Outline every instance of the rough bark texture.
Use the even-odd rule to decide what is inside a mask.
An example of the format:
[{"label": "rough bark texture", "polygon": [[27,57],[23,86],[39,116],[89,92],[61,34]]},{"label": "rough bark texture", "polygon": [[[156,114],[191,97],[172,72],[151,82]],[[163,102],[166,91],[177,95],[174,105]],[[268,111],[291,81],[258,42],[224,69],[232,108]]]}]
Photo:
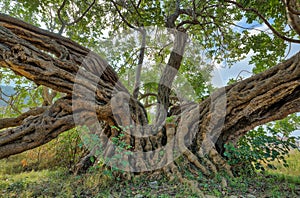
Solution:
[{"label": "rough bark texture", "polygon": [[287,16],[289,25],[290,25],[295,32],[299,35],[300,35],[300,13],[299,8],[300,10],[300,3],[295,0],[285,0]]},{"label": "rough bark texture", "polygon": [[[138,101],[133,98],[119,81],[117,76],[111,67],[96,54],[70,40],[37,28],[8,16],[0,14],[0,66],[8,68],[17,74],[23,76],[36,83],[67,94],[67,96],[58,100],[50,106],[33,110],[31,116],[25,113],[6,124],[6,120],[0,120],[1,131],[0,136],[0,158],[2,158],[34,148],[52,140],[59,134],[80,124],[87,124],[91,131],[96,133],[93,123],[101,121],[102,130],[97,133],[106,143],[102,145],[104,156],[110,157],[117,150],[106,141],[118,135],[119,131],[110,126],[134,126],[127,129],[123,140],[133,147],[129,150],[134,152],[134,156],[123,157],[130,163],[126,170],[138,172],[160,168],[171,175],[180,174],[177,163],[173,160],[179,156],[174,155],[175,151],[184,156],[186,167],[196,174],[199,169],[203,174],[210,175],[222,169],[230,172],[230,168],[222,157],[223,145],[229,142],[235,142],[247,132],[257,126],[273,120],[281,119],[289,114],[300,111],[300,53],[262,73],[218,90],[200,104],[189,104],[180,108],[179,114],[174,114],[175,117],[173,123],[167,123],[156,132],[156,127],[148,126],[144,108]],[[172,53],[174,63],[168,63],[174,67],[180,63],[182,53]],[[164,106],[168,104],[168,99],[164,91],[160,91],[160,99]],[[166,71],[166,77],[171,81],[175,78]],[[164,90],[167,86],[160,88]]]}]

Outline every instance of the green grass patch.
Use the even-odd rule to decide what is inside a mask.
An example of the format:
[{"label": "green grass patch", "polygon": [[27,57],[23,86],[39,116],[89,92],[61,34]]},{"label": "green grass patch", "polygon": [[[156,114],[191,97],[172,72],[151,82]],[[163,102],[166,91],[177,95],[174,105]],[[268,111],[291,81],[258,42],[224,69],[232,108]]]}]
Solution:
[{"label": "green grass patch", "polygon": [[300,154],[299,150],[292,150],[286,158],[288,165],[288,167],[283,166],[283,164],[277,162],[273,162],[276,168],[275,170],[271,169],[269,169],[266,171],[270,174],[277,175],[284,178],[291,180],[300,184]]},{"label": "green grass patch", "polygon": [[[228,197],[232,195],[239,197],[246,197],[250,194],[259,197],[300,197],[299,166],[297,162],[299,158],[299,152],[292,152],[287,159],[288,163],[292,165],[287,168],[279,165],[277,170],[268,170],[267,174],[258,173],[257,175],[231,178],[225,175],[220,174],[213,178],[209,179],[205,177],[196,176],[186,171],[185,177],[196,185],[192,186],[185,183],[181,183],[176,180],[171,182],[165,177],[161,175],[155,179],[144,176],[137,177],[131,180],[122,181],[112,177],[102,171],[97,169],[82,175],[77,176],[70,174],[67,168],[36,169],[23,167],[21,162],[24,158],[24,154],[13,156],[7,159],[0,160],[0,197],[151,197],[155,198],[182,197],[201,197],[194,188],[201,190],[206,195],[212,195],[216,197]],[[224,178],[227,186],[222,185]]]}]

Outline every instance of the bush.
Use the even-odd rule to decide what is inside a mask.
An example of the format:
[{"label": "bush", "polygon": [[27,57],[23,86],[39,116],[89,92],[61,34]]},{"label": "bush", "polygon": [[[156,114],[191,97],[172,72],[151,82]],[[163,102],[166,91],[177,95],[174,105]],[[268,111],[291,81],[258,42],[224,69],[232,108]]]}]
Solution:
[{"label": "bush", "polygon": [[54,140],[46,144],[34,149],[25,152],[24,158],[20,162],[25,170],[32,170],[51,169],[57,167],[61,167],[66,168],[72,171],[77,163],[78,163],[84,152],[84,150],[81,144],[81,140],[78,129],[75,128],[61,134]]},{"label": "bush", "polygon": [[249,175],[253,174],[255,170],[264,171],[266,166],[271,169],[276,169],[276,167],[271,163],[276,160],[280,163],[282,163],[286,168],[288,165],[284,157],[288,154],[291,149],[297,148],[296,143],[296,137],[290,137],[290,135],[293,131],[297,129],[299,121],[299,117],[294,114],[278,122],[269,124],[265,127],[261,126],[254,130],[249,131],[247,134],[238,141],[237,145],[229,144],[225,144],[225,150],[224,155],[228,160],[229,164],[230,164],[235,175],[239,175],[244,174]]}]

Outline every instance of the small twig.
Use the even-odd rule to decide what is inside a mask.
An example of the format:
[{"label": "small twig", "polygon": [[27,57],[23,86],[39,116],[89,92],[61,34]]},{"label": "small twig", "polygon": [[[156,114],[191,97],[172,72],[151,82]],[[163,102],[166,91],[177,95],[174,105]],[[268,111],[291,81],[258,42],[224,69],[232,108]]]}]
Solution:
[{"label": "small twig", "polygon": [[266,32],[263,30],[262,30],[252,27],[254,26],[250,27],[245,27],[238,25],[234,23],[228,22],[228,24],[235,26],[242,29],[249,30],[254,30],[262,32]]},{"label": "small twig", "polygon": [[191,25],[198,25],[202,26],[212,24],[212,22],[201,23],[197,20],[191,20],[193,21],[189,20],[184,20],[186,21],[183,21],[176,26],[177,29],[184,25],[188,24]]},{"label": "small twig", "polygon": [[154,103],[146,104],[145,103],[144,108],[148,108],[154,105],[157,105],[157,102]]},{"label": "small twig", "polygon": [[134,8],[134,9],[141,19],[142,18],[143,18],[139,11],[138,12],[138,7],[136,6],[132,0],[130,0],[131,3]]},{"label": "small twig", "polygon": [[283,58],[286,59],[287,58],[291,51],[291,43],[289,41],[289,46],[288,51],[285,57]]},{"label": "small twig", "polygon": [[122,14],[119,8],[118,7],[118,6],[115,2],[111,0],[111,1],[116,9],[116,10],[123,21],[127,26],[131,28],[136,30],[138,28],[135,27],[126,20],[126,19]]},{"label": "small twig", "polygon": [[283,35],[276,30],[268,21],[259,11],[253,8],[247,8],[243,6],[244,5],[238,3],[234,1],[228,0],[224,0],[225,2],[230,3],[235,5],[239,8],[245,11],[249,11],[252,12],[258,16],[270,29],[276,36],[286,41],[296,43],[300,43],[300,40],[289,38]]},{"label": "small twig", "polygon": [[83,18],[90,10],[94,4],[95,4],[96,0],[93,0],[93,1],[88,7],[82,14],[81,16],[76,19],[74,19],[74,21],[67,23],[66,20],[65,22],[61,16],[61,12],[64,7],[65,7],[67,0],[64,0],[62,4],[59,8],[57,12],[58,16],[59,19],[62,24],[62,25],[58,33],[60,35],[62,34],[66,26],[70,26],[75,24],[79,22],[79,21],[83,19]]},{"label": "small twig", "polygon": [[164,49],[174,43],[172,42],[168,42],[170,43],[165,44],[160,50],[158,53],[158,55],[161,55],[161,53]]},{"label": "small twig", "polygon": [[72,25],[79,22],[79,21],[83,19],[83,18],[90,10],[95,3],[97,1],[94,0],[93,1],[89,6],[82,14],[82,15],[73,21],[74,22],[67,23],[68,26]]},{"label": "small twig", "polygon": [[61,35],[66,25],[66,23],[61,16],[61,12],[65,5],[67,1],[68,0],[64,0],[62,4],[59,8],[57,12],[58,16],[59,19],[62,25],[60,29],[58,34],[60,34]]},{"label": "small twig", "polygon": [[238,78],[242,78],[240,77],[241,73],[245,72],[251,74],[253,73],[246,70],[241,70],[237,76],[235,80],[236,80],[237,82]]}]

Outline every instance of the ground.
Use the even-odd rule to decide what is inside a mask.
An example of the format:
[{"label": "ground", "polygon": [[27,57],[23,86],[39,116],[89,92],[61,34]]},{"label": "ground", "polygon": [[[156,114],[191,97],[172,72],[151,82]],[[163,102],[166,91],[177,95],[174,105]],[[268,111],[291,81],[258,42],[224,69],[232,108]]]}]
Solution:
[{"label": "ground", "polygon": [[241,197],[281,197],[300,197],[300,164],[298,159],[300,158],[300,152],[292,151],[287,159],[290,167],[286,168],[277,163],[278,170],[268,170],[265,174],[259,173],[256,175],[232,178],[226,177],[226,181],[222,181],[221,177],[217,176],[213,179],[207,179],[204,177],[195,178],[191,173],[186,172],[186,177],[195,184],[198,184],[193,187],[185,183],[180,183],[176,180],[171,182],[163,176],[159,178],[149,180],[145,175],[130,181],[121,181],[116,178],[110,177],[110,171],[101,171],[94,169],[85,174],[77,176],[70,174],[69,170],[64,168],[48,165],[47,169],[41,167],[37,168],[33,165],[30,169],[30,162],[25,161],[26,153],[10,157],[0,161],[0,197],[123,197],[158,197],[162,198],[171,197],[204,197],[198,193],[200,189],[206,197],[229,197],[234,198]]}]

